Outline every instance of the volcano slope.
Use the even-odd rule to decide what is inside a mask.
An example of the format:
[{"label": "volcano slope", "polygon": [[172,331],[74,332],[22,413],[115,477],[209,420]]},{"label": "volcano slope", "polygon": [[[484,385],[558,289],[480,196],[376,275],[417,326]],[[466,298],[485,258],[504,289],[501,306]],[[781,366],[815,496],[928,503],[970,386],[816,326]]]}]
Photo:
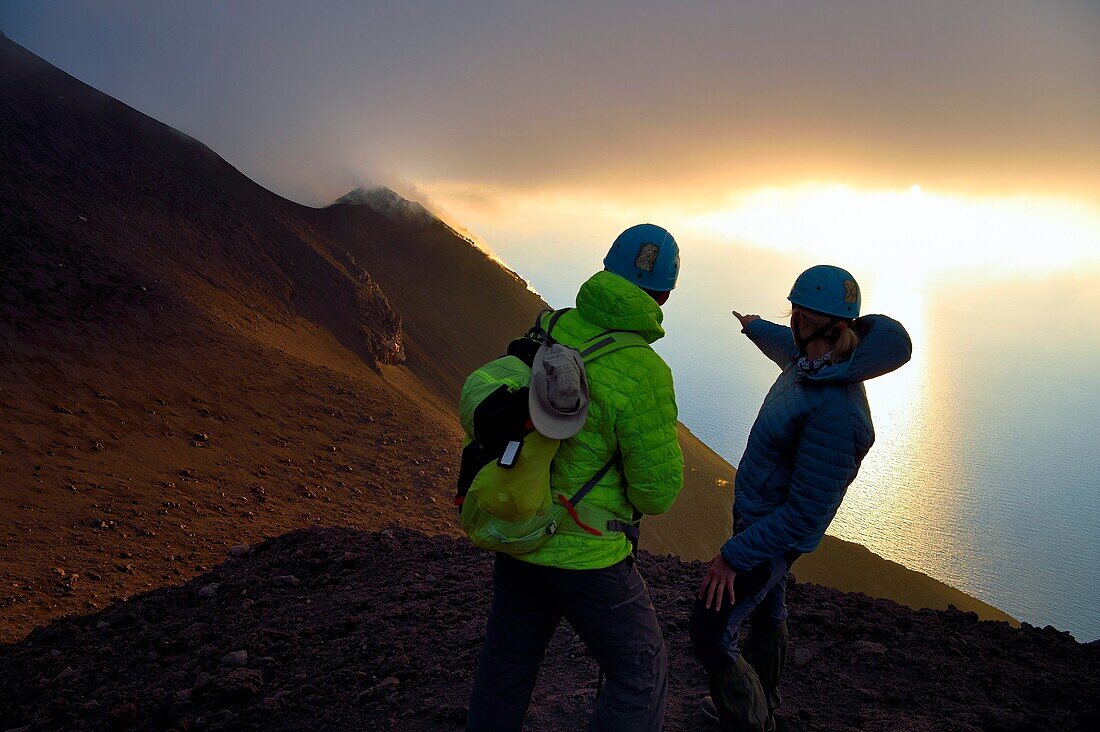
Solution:
[{"label": "volcano slope", "polygon": [[[229,546],[320,523],[377,529],[397,522],[433,534],[457,533],[449,500],[461,437],[453,408],[462,377],[524,331],[543,302],[517,278],[438,220],[413,226],[352,202],[311,210],[260,188],[200,143],[75,80],[0,35],[0,505],[0,640],[17,640],[37,625],[61,615],[96,611],[108,603],[206,572]],[[732,468],[686,430],[681,431],[688,466],[683,494],[669,515],[646,522],[645,547],[692,557],[710,556],[728,531]],[[1005,615],[951,588],[876,557],[860,547],[830,540],[818,557],[817,579],[879,592],[913,605],[973,607],[990,618]]]},{"label": "volcano slope", "polygon": [[[298,729],[461,730],[490,597],[491,556],[460,541],[396,528],[368,534],[347,529],[299,530],[251,548],[236,547],[227,562],[179,587],[157,590],[87,617],[63,619],[0,651],[0,727],[99,729],[176,729],[293,730]],[[985,621],[962,611],[914,611],[894,603],[797,582],[790,589],[792,646],[781,688],[780,730],[1096,730],[1100,724],[1100,648],[1079,645],[1066,633]],[[705,572],[704,564],[642,553],[638,565],[648,582],[671,654],[667,730],[708,729],[698,703],[706,688],[704,676],[691,657],[687,628],[693,590]],[[583,730],[594,703],[597,670],[574,635],[563,625],[549,648],[528,718],[529,730]]]}]

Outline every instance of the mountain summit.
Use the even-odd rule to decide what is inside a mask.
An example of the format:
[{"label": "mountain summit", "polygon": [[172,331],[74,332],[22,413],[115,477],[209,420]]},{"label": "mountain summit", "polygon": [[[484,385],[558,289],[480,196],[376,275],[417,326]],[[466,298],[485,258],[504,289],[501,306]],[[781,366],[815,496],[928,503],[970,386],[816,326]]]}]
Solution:
[{"label": "mountain summit", "polygon": [[396,224],[402,224],[418,228],[424,228],[440,220],[420,203],[406,199],[388,187],[383,186],[368,188],[361,186],[347,193],[336,200],[333,205],[355,205],[366,206]]}]

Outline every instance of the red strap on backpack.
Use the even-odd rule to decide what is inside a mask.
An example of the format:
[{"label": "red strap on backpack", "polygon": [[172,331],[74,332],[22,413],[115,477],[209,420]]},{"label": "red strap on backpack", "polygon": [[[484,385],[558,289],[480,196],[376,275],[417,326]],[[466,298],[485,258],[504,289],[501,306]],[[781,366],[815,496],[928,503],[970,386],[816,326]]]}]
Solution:
[{"label": "red strap on backpack", "polygon": [[575,523],[581,528],[587,532],[597,536],[602,536],[602,532],[582,522],[573,504],[563,494],[558,494],[557,499],[565,508]]}]

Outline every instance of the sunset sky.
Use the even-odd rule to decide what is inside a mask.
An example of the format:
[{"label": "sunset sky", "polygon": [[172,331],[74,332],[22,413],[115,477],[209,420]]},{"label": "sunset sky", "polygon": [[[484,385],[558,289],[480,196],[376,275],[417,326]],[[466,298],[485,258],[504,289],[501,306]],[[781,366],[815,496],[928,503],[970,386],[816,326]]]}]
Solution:
[{"label": "sunset sky", "polygon": [[[862,259],[924,246],[922,272],[943,270],[944,257],[963,266],[1005,265],[1021,271],[1100,263],[1100,4],[1093,2],[930,1],[918,3],[806,2],[699,3],[318,3],[2,3],[0,28],[19,43],[94,86],[201,140],[265,186],[303,203],[321,206],[361,182],[384,183],[425,202],[498,249],[607,235],[637,219],[659,220],[689,237],[737,241],[783,252],[828,251]],[[1044,240],[1044,256],[1035,257],[1036,238]]]}]

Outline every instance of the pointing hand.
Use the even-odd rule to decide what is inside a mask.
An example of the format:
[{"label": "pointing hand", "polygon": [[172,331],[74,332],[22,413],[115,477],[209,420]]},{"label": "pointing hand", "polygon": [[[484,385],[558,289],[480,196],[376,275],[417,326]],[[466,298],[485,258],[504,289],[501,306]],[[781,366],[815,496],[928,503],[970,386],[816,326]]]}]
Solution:
[{"label": "pointing hand", "polygon": [[752,314],[743,315],[736,311],[732,311],[732,313],[739,321],[743,329],[748,326],[747,325],[756,320],[760,319],[760,315]]}]

